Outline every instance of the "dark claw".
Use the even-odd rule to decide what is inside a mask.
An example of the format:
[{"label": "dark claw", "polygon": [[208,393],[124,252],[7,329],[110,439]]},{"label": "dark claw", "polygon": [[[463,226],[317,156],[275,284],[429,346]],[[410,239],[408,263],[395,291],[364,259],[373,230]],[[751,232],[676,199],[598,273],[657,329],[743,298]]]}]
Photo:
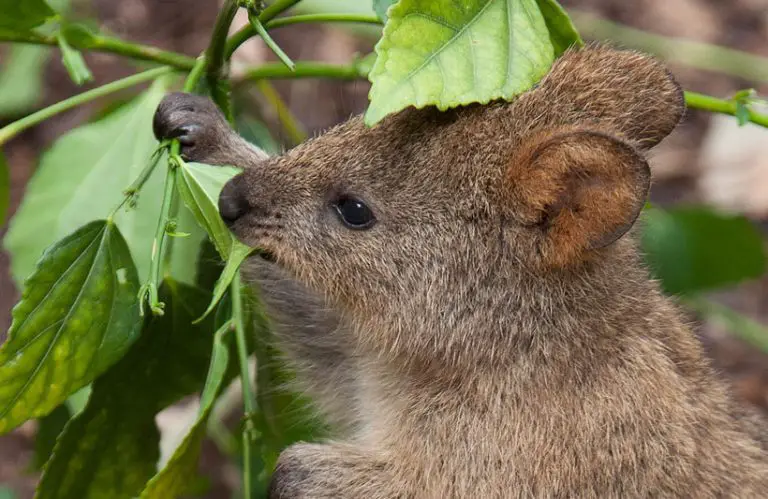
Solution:
[{"label": "dark claw", "polygon": [[[197,155],[205,155],[205,149],[217,143],[218,134],[228,131],[225,119],[214,103],[207,98],[191,94],[176,92],[168,95],[161,101],[153,118],[153,132],[159,141],[170,139],[178,139],[182,147],[182,156],[188,159]],[[202,149],[197,151],[192,149]]]}]

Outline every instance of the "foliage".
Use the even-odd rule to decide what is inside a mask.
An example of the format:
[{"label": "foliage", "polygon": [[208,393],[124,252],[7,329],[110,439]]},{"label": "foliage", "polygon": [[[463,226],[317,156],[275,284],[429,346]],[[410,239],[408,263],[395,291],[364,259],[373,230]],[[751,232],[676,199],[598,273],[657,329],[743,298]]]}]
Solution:
[{"label": "foliage", "polygon": [[432,104],[442,110],[452,107],[477,102],[484,103],[501,98],[510,99],[528,89],[546,73],[556,57],[572,44],[579,44],[580,40],[560,9],[549,8],[550,21],[546,20],[535,0],[492,0],[465,2],[459,6],[453,0],[400,0],[388,12],[389,17],[382,38],[376,46],[377,59],[369,75],[372,85],[370,95],[371,103],[366,113],[366,123],[372,125],[391,113],[412,105],[419,108]]},{"label": "foliage", "polygon": [[[0,435],[35,417],[40,424],[34,465],[44,469],[37,497],[113,497],[172,498],[194,493],[201,446],[213,421],[213,408],[223,387],[239,374],[245,413],[238,449],[246,498],[263,494],[280,451],[295,440],[314,440],[326,430],[298,395],[281,389],[293,374],[282,369],[270,341],[271,329],[251,291],[240,286],[239,266],[253,250],[235,240],[219,217],[216,200],[224,183],[240,170],[183,162],[177,142],[158,144],[152,133],[152,116],[161,98],[181,82],[173,73],[185,72],[184,90],[210,94],[222,109],[229,111],[239,95],[223,69],[227,56],[249,36],[260,34],[285,64],[272,62],[247,73],[254,79],[293,77],[369,78],[372,84],[366,122],[370,125],[408,106],[446,108],[501,98],[510,99],[532,87],[566,48],[582,43],[568,16],[555,0],[374,0],[368,4],[347,0],[347,15],[328,13],[325,0],[306,0],[298,5],[314,5],[315,20],[386,22],[375,52],[340,67],[302,61],[294,65],[266,34],[273,17],[297,2],[278,0],[259,12],[259,2],[225,1],[205,57],[197,59],[108,37],[66,15],[65,2],[0,0],[0,38],[36,45],[14,45],[0,76],[0,115],[28,112],[38,101],[42,66],[51,54],[44,46],[58,47],[70,76],[79,85],[92,79],[80,50],[100,50],[165,65],[97,88],[30,115],[0,129],[0,143],[62,111],[150,80],[149,88],[128,101],[112,101],[95,119],[63,135],[43,155],[3,243],[12,257],[12,275],[24,294],[15,308],[8,341],[0,348]],[[644,218],[643,245],[650,265],[668,292],[683,294],[694,304],[700,292],[737,283],[764,273],[765,259],[760,236],[745,218],[719,215],[703,208],[670,210],[649,207]],[[156,414],[191,393],[201,395],[200,409],[187,435],[165,463],[159,463]],[[688,101],[739,117],[740,122],[764,120],[749,107],[758,101],[747,90],[726,101],[688,92]],[[272,154],[282,149],[263,122],[235,107],[236,125],[241,134]],[[756,344],[766,345],[765,331],[719,308],[716,315]],[[295,137],[303,135],[273,90],[263,81],[257,86]],[[250,28],[225,40],[228,26],[239,5],[249,5]],[[9,192],[8,167],[0,154],[0,223],[4,222]],[[252,354],[257,361],[255,392],[247,362]]]}]

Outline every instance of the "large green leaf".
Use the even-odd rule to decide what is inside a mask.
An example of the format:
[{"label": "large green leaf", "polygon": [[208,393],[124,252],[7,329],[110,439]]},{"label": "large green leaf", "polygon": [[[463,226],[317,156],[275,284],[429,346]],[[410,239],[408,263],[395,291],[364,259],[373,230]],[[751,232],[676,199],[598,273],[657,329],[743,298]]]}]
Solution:
[{"label": "large green leaf", "polygon": [[0,116],[7,117],[19,116],[30,111],[43,99],[43,70],[51,54],[50,48],[45,46],[15,44],[8,48],[0,65]]},{"label": "large green leaf", "polygon": [[[477,102],[484,103],[501,98],[510,99],[530,88],[548,71],[555,58],[562,52],[569,22],[553,0],[542,2],[550,19],[545,19],[537,0],[400,0],[388,12],[390,16],[375,50],[378,56],[369,76],[371,83],[370,104],[365,116],[366,123],[371,126],[387,115],[409,106],[420,108],[434,104],[441,110]],[[549,28],[555,29],[557,34],[550,36]],[[571,43],[581,43],[577,37]]]},{"label": "large green leaf", "polygon": [[[106,217],[122,198],[123,192],[137,177],[147,164],[157,144],[152,132],[152,117],[159,102],[164,94],[167,82],[159,79],[152,87],[131,103],[123,106],[100,121],[80,127],[62,136],[42,158],[41,163],[27,187],[26,194],[18,211],[13,218],[4,243],[12,257],[11,268],[14,279],[19,284],[32,272],[35,263],[46,247],[77,228],[94,220]],[[115,220],[131,251],[142,282],[147,279],[152,243],[162,200],[165,171],[162,162],[143,187],[136,209],[118,212]],[[187,275],[174,274],[175,278],[192,283],[195,265],[196,249],[204,234],[193,225],[183,229],[193,235],[174,245],[174,249],[194,248],[194,250],[173,255],[173,268],[182,271],[186,269]]]},{"label": "large green leaf", "polygon": [[2,227],[5,223],[10,201],[10,171],[4,155],[0,150],[0,227]]},{"label": "large green leaf", "polygon": [[141,324],[136,297],[139,288],[137,274],[125,242],[113,222],[97,221],[86,225],[47,250],[35,271],[25,283],[22,299],[13,311],[13,320],[7,341],[0,349],[0,434],[7,432],[30,418],[43,416],[65,401],[69,394],[89,383],[119,359],[137,338]]},{"label": "large green leaf", "polygon": [[216,398],[224,385],[225,380],[231,376],[229,362],[231,346],[229,340],[231,336],[232,326],[231,322],[226,322],[215,334],[212,355],[205,386],[201,397],[200,406],[197,419],[182,442],[177,448],[165,466],[149,482],[141,495],[141,499],[173,499],[190,491],[190,477],[196,474],[202,443],[207,431],[206,425]]},{"label": "large green leaf", "polygon": [[642,240],[647,260],[656,276],[660,279],[665,291],[675,294],[697,292],[733,284],[759,276],[765,271],[765,258],[762,237],[755,227],[744,217],[722,215],[703,208],[686,207],[667,210],[652,208],[645,209],[643,217],[645,227]]},{"label": "large green leaf", "polygon": [[56,14],[44,0],[0,0],[0,29],[5,29],[16,32],[26,32],[42,24],[48,19]]},{"label": "large green leaf", "polygon": [[166,304],[165,316],[149,318],[140,339],[120,361],[93,383],[93,389],[85,410],[69,422],[55,447],[53,456],[46,466],[38,491],[37,498],[75,499],[108,498],[115,499],[136,497],[155,473],[159,452],[159,435],[154,418],[160,410],[203,388],[210,361],[214,327],[211,320],[195,328],[191,323],[210,299],[209,293],[173,281],[165,281],[160,290],[160,297]]}]

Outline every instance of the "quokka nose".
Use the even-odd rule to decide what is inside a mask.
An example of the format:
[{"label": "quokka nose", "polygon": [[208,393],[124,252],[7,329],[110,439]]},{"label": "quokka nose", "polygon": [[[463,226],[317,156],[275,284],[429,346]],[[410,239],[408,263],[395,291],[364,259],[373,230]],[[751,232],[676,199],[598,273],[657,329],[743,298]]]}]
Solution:
[{"label": "quokka nose", "polygon": [[232,225],[249,210],[249,205],[244,195],[239,187],[238,176],[226,182],[220,194],[218,203],[220,215],[224,222],[228,225]]}]

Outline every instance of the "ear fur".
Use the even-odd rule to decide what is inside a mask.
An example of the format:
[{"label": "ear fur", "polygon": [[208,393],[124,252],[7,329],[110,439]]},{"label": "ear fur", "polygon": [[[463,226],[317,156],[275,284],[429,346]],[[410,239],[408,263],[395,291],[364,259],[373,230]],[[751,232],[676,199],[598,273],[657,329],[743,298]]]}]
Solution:
[{"label": "ear fur", "polygon": [[604,131],[621,138],[641,150],[650,149],[671,133],[683,117],[685,110],[684,94],[681,87],[664,64],[650,56],[632,51],[615,49],[599,44],[593,44],[580,48],[572,48],[560,57],[536,89],[522,95],[512,110],[513,115],[518,122],[532,124],[539,130],[568,126],[581,126]]},{"label": "ear fur", "polygon": [[610,245],[625,234],[634,224],[644,205],[650,186],[650,170],[647,163],[634,147],[615,137],[599,132],[583,130],[543,133],[526,142],[509,166],[506,178],[510,207],[518,220],[540,232],[542,257],[549,265],[563,267],[583,260],[587,252]]}]

